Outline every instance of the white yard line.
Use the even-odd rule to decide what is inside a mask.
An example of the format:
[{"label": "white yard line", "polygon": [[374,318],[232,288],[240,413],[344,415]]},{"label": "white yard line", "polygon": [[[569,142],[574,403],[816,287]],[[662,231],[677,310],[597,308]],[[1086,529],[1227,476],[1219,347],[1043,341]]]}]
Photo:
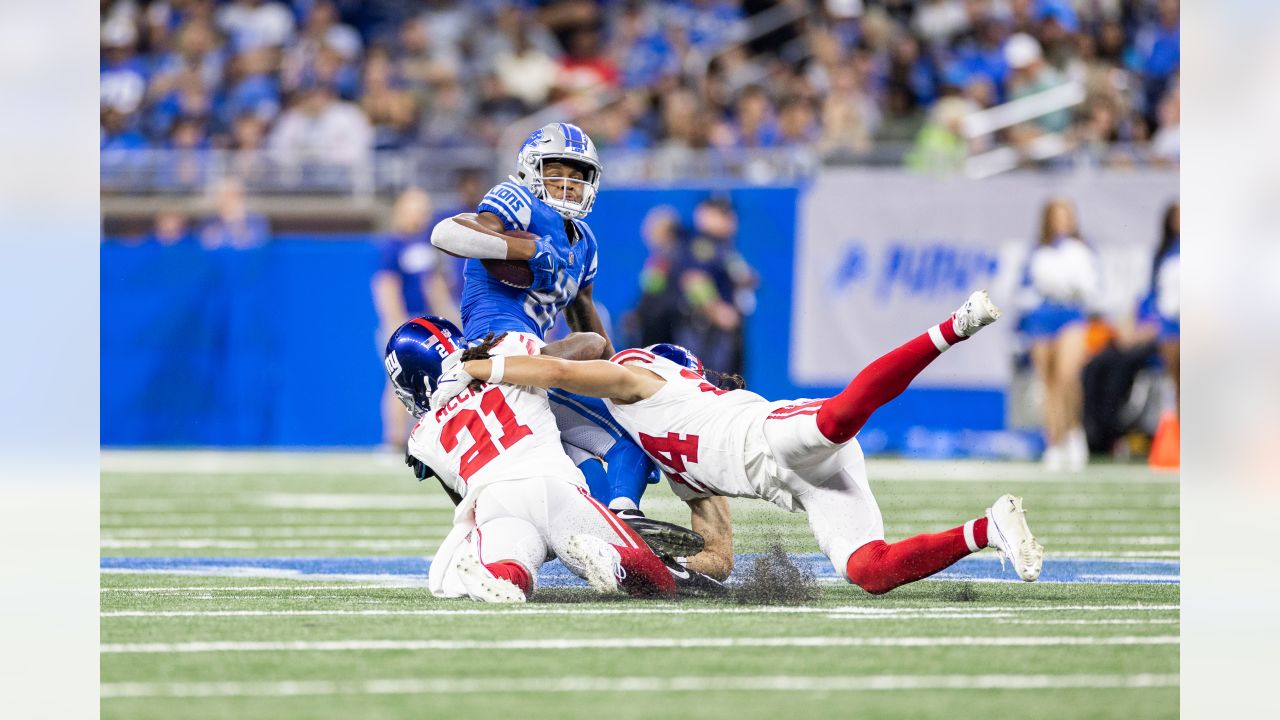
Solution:
[{"label": "white yard line", "polygon": [[1179,624],[1181,619],[1173,618],[1137,618],[1125,619],[1115,618],[1093,619],[1013,619],[1008,621],[1012,624],[1033,625],[1166,625]]},{"label": "white yard line", "polygon": [[[100,593],[151,593],[172,594],[222,592],[267,592],[308,593],[316,591],[386,589],[390,585],[379,583],[353,583],[346,584],[323,585],[317,584],[287,585],[176,586],[158,587],[101,587]],[[407,581],[403,587],[413,587],[417,585],[416,581]]]},{"label": "white yard line", "polygon": [[449,651],[501,651],[524,650],[547,651],[590,649],[659,649],[821,647],[985,647],[1178,645],[1179,636],[1054,636],[990,637],[955,636],[929,637],[819,637],[697,638],[653,637],[506,640],[345,640],[323,641],[202,641],[171,643],[121,643],[100,645],[102,654],[254,652]]},{"label": "white yard line", "polygon": [[434,549],[444,538],[444,533],[434,534],[423,533],[419,538],[374,540],[360,539],[330,540],[315,539],[275,540],[242,540],[199,538],[110,539],[104,538],[100,540],[100,547],[106,549],[142,549],[165,548],[192,549],[261,549],[265,548],[294,549],[304,548],[335,549],[354,548],[372,550],[414,550],[428,552]]},{"label": "white yard line", "polygon": [[1167,561],[1171,558],[1180,558],[1180,550],[1104,551],[1088,551],[1069,550],[1061,552],[1046,551],[1046,559],[1057,560],[1084,559],[1132,559],[1158,561]]},{"label": "white yard line", "polygon": [[1133,674],[1129,675],[882,675],[860,676],[730,676],[628,677],[462,678],[257,682],[131,683],[103,683],[100,689],[102,698],[172,697],[177,698],[348,695],[499,693],[557,692],[561,693],[761,691],[826,692],[833,691],[1106,689],[1117,688],[1167,688],[1179,686],[1178,674]]},{"label": "white yard line", "polygon": [[393,525],[384,526],[364,524],[275,526],[267,525],[200,527],[180,526],[160,526],[108,528],[101,529],[101,538],[114,540],[123,539],[188,538],[207,539],[247,538],[252,539],[317,537],[321,538],[344,537],[416,537],[421,538],[424,534],[445,536],[451,529],[451,524],[433,524]]},{"label": "white yard line", "polygon": [[[232,617],[362,615],[473,616],[540,615],[562,616],[611,615],[682,615],[827,614],[843,618],[862,617],[912,617],[923,614],[964,618],[974,613],[996,614],[1003,617],[1023,613],[1064,612],[1160,612],[1179,611],[1178,604],[1133,604],[1127,605],[982,606],[940,606],[913,608],[884,608],[849,606],[825,607],[793,606],[756,606],[693,608],[678,605],[595,608],[561,607],[516,607],[504,609],[488,608],[362,610],[343,609],[321,610],[196,610],[174,611],[104,611],[101,617]],[[192,588],[201,591],[220,590],[225,588]],[[344,586],[324,586],[336,589]],[[227,591],[241,588],[227,587]]]},{"label": "white yard line", "polygon": [[[113,568],[100,568],[100,574],[143,575],[173,575],[198,577],[272,579],[296,580],[307,583],[334,583],[346,581],[382,587],[425,587],[427,583],[425,574],[420,576],[367,573],[303,573],[298,570],[245,566],[202,568],[171,568],[148,570]],[[308,591],[317,586],[299,585],[299,590]]]}]

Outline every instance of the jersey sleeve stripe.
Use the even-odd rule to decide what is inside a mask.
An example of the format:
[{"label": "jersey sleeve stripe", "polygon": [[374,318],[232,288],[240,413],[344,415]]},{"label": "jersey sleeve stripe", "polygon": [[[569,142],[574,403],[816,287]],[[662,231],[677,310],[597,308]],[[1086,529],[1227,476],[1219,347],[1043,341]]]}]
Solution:
[{"label": "jersey sleeve stripe", "polygon": [[508,182],[503,184],[513,189],[513,191],[520,195],[524,200],[532,206],[534,203],[535,198],[532,192],[522,184]]},{"label": "jersey sleeve stripe", "polygon": [[504,202],[492,197],[486,197],[480,204],[478,210],[482,212],[487,211],[494,211],[513,227],[519,227],[519,223],[515,219],[514,211]]},{"label": "jersey sleeve stripe", "polygon": [[782,414],[774,413],[767,416],[767,419],[791,419],[806,416],[817,415],[820,409],[818,407],[813,409],[803,410],[786,414]]},{"label": "jersey sleeve stripe", "polygon": [[800,404],[781,407],[773,411],[769,416],[770,418],[785,417],[792,415],[818,411],[825,400],[819,399]]}]

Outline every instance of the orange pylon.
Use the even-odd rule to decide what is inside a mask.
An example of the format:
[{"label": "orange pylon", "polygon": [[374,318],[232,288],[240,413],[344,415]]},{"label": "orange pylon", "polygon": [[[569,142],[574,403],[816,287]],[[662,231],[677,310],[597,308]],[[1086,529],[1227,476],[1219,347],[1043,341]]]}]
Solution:
[{"label": "orange pylon", "polygon": [[1173,412],[1167,412],[1161,418],[1155,434],[1149,458],[1149,466],[1157,468],[1176,469],[1180,467],[1180,432],[1178,415]]}]

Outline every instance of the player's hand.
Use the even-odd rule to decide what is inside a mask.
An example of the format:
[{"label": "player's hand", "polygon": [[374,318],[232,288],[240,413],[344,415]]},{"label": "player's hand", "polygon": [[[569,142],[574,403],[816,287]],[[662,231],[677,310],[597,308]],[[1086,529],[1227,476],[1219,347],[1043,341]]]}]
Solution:
[{"label": "player's hand", "polygon": [[424,480],[435,475],[435,472],[427,465],[406,451],[405,464],[412,469],[416,478],[420,481]]},{"label": "player's hand", "polygon": [[437,381],[436,389],[432,394],[430,400],[430,406],[434,409],[442,407],[450,400],[457,396],[475,379],[466,371],[462,362],[462,351],[458,350],[446,357],[442,366],[442,371]]},{"label": "player's hand", "polygon": [[557,251],[550,235],[546,235],[536,240],[536,248],[534,256],[528,261],[533,277],[530,289],[537,291],[549,291],[554,289],[557,285],[558,276],[565,266],[564,260]]}]

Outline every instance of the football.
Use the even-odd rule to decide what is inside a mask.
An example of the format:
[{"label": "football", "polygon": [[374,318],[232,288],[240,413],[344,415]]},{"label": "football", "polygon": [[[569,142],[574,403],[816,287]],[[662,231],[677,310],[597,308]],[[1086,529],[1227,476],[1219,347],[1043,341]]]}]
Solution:
[{"label": "football", "polygon": [[[526,261],[486,259],[481,261],[487,272],[504,284],[515,288],[524,289],[531,287],[533,280],[533,274]],[[509,236],[533,239],[538,238],[536,234],[521,230],[512,230],[502,234]]]}]

